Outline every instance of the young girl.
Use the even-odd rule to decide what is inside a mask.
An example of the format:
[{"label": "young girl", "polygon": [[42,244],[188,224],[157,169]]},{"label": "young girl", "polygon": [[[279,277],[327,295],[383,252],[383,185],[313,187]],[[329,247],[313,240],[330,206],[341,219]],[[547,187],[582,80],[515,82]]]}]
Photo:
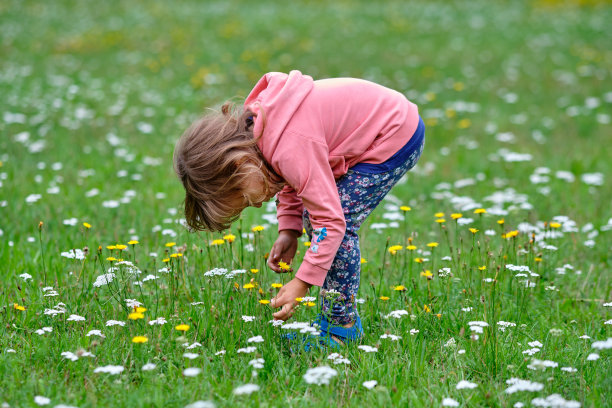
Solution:
[{"label": "young girl", "polygon": [[365,80],[350,78],[314,80],[298,71],[288,73],[268,73],[261,78],[238,111],[229,104],[224,105],[220,113],[211,113],[192,124],[177,143],[174,154],[174,167],[186,190],[185,213],[187,223],[194,230],[225,230],[247,206],[258,206],[276,195],[278,227],[279,235],[270,252],[267,266],[280,273],[279,262],[292,263],[303,227],[312,241],[294,278],[281,289],[269,305],[282,309],[273,315],[275,319],[286,320],[292,316],[296,298],[305,296],[311,286],[321,286],[322,312],[317,321],[321,329],[321,341],[333,346],[360,338],[363,331],[354,300],[359,287],[361,257],[357,231],[363,222],[400,178],[417,163],[424,147],[424,126],[415,105],[398,92]]}]

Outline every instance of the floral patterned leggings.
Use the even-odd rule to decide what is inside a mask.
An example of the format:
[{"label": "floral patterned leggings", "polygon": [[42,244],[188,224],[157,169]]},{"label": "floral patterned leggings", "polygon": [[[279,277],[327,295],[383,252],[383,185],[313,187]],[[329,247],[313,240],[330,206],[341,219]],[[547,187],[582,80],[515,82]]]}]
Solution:
[{"label": "floral patterned leggings", "polygon": [[[421,119],[417,130],[407,144],[390,159],[381,164],[359,164],[349,169],[347,173],[336,182],[346,221],[346,233],[324,282],[321,291],[321,305],[323,314],[334,324],[341,325],[353,322],[358,315],[355,304],[355,300],[360,283],[361,258],[358,231],[362,223],[406,172],[415,166],[420,157],[424,147],[424,126]],[[312,229],[308,212],[304,209],[303,218],[304,227],[308,235],[312,240]]]}]

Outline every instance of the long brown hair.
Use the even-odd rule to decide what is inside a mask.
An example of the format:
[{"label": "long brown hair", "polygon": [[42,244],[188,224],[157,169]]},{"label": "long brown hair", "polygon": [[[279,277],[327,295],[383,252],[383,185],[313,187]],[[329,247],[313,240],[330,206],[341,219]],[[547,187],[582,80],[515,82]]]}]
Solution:
[{"label": "long brown hair", "polygon": [[266,192],[281,190],[283,181],[265,160],[257,145],[258,138],[254,137],[251,127],[253,120],[253,111],[238,109],[233,103],[229,102],[223,105],[220,112],[212,111],[196,121],[187,129],[176,144],[173,158],[175,171],[185,189],[185,216],[188,226],[194,230],[204,230],[221,231],[227,229],[239,216],[242,210],[248,206],[250,202],[243,195],[245,176],[260,175]]}]

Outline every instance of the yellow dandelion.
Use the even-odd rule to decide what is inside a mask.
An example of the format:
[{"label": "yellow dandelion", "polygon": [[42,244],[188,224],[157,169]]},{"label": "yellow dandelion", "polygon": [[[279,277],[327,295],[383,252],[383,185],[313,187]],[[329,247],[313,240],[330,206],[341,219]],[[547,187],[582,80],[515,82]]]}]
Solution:
[{"label": "yellow dandelion", "polygon": [[136,307],[135,310],[135,312],[139,313],[143,313],[147,311],[148,310],[144,307]]},{"label": "yellow dandelion", "polygon": [[148,338],[144,336],[136,336],[132,338],[132,342],[135,343],[144,343],[148,342]]},{"label": "yellow dandelion", "polygon": [[367,263],[367,260],[366,259],[362,257],[360,261],[361,264],[363,264]]},{"label": "yellow dandelion", "polygon": [[91,224],[87,223],[88,222],[83,222],[83,226],[88,229],[92,228],[91,227]]},{"label": "yellow dandelion", "polygon": [[536,262],[541,262],[542,260],[542,258],[540,257],[535,257],[534,260]]},{"label": "yellow dandelion", "polygon": [[392,254],[393,255],[395,255],[397,252],[398,251],[403,249],[403,246],[401,245],[394,245],[388,248],[388,252]]},{"label": "yellow dandelion", "polygon": [[499,225],[503,225],[505,222],[505,220],[503,219],[499,219],[501,220],[497,220],[497,222]]},{"label": "yellow dandelion", "polygon": [[270,285],[274,288],[278,288],[277,289],[282,287],[283,285],[280,283],[273,283]]},{"label": "yellow dandelion", "polygon": [[117,249],[116,245],[110,245],[106,247],[107,249],[112,250]]},{"label": "yellow dandelion", "polygon": [[309,241],[305,242],[304,241],[304,246],[309,247],[311,246],[311,242]]},{"label": "yellow dandelion", "polygon": [[413,245],[409,245],[405,248],[411,251],[413,251],[417,249],[417,246]]},{"label": "yellow dandelion", "polygon": [[261,304],[269,304],[270,302],[271,301],[266,299],[262,299],[258,301]]},{"label": "yellow dandelion", "polygon": [[142,319],[144,318],[144,314],[139,312],[133,312],[128,315],[128,319],[131,320],[135,320]]},{"label": "yellow dandelion", "polygon": [[106,260],[111,262],[116,261],[117,261],[117,259],[113,257],[107,257]]},{"label": "yellow dandelion", "polygon": [[402,206],[401,205],[400,210],[406,212],[411,211],[411,207],[407,206]]},{"label": "yellow dandelion", "polygon": [[165,258],[161,260],[163,261],[161,262],[168,263],[170,260],[170,258]]},{"label": "yellow dandelion", "polygon": [[431,309],[426,305],[424,305],[424,310],[426,313],[430,313],[431,311]]},{"label": "yellow dandelion", "polygon": [[316,305],[316,303],[314,302],[306,302],[306,306],[311,307],[317,306]]},{"label": "yellow dandelion", "polygon": [[438,246],[439,244],[436,242],[431,242],[427,244],[427,247],[434,248]]},{"label": "yellow dandelion", "polygon": [[255,268],[251,269],[250,268],[250,272],[255,274],[259,272],[259,269],[253,269]]},{"label": "yellow dandelion", "polygon": [[469,231],[474,234],[476,234],[479,230],[475,228],[469,228]]},{"label": "yellow dandelion", "polygon": [[434,221],[437,223],[444,223],[447,221],[443,218],[439,218]]},{"label": "yellow dandelion", "polygon": [[181,257],[184,255],[181,253],[174,253],[169,256],[173,258]]},{"label": "yellow dandelion", "polygon": [[304,300],[303,299],[302,297],[299,297],[295,298],[295,302],[296,301],[300,303]]},{"label": "yellow dandelion", "polygon": [[487,269],[486,265],[484,265],[477,268],[481,271],[483,271]]},{"label": "yellow dandelion", "polygon": [[474,210],[474,213],[477,214],[483,214],[487,212],[486,209],[482,208],[478,208]]},{"label": "yellow dandelion", "polygon": [[390,298],[386,296],[380,296],[379,299],[385,301],[389,300]]},{"label": "yellow dandelion", "polygon": [[549,224],[551,228],[560,228],[561,226],[561,224],[557,222],[550,222],[550,224]]},{"label": "yellow dandelion", "polygon": [[405,286],[401,285],[398,285],[393,288],[395,292],[396,291],[404,291],[406,290]]},{"label": "yellow dandelion", "polygon": [[225,243],[225,240],[223,239],[214,239],[211,244],[212,246],[216,246],[221,245]]},{"label": "yellow dandelion", "polygon": [[424,259],[419,257],[418,257],[413,260],[418,263],[423,263],[424,261]]},{"label": "yellow dandelion", "polygon": [[253,233],[254,232],[260,232],[264,230],[264,227],[260,225],[258,225],[252,228]]},{"label": "yellow dandelion", "polygon": [[442,212],[438,212],[433,215],[437,218],[441,218],[445,216],[446,215]]},{"label": "yellow dandelion", "polygon": [[174,242],[169,242],[165,244],[165,247],[172,247],[176,246],[176,243]]},{"label": "yellow dandelion", "polygon": [[242,286],[244,287],[242,288],[247,289],[252,289],[256,286],[252,283],[248,283]]},{"label": "yellow dandelion", "polygon": [[425,270],[420,273],[420,275],[429,279],[429,278],[433,277],[433,275],[430,270]]},{"label": "yellow dandelion", "polygon": [[236,236],[232,234],[228,234],[224,236],[223,235],[223,239],[230,243],[234,242],[236,238]]},{"label": "yellow dandelion", "polygon": [[131,240],[127,243],[130,245],[134,245],[139,244],[139,241],[137,240]]},{"label": "yellow dandelion", "polygon": [[180,324],[174,327],[178,331],[180,331],[185,332],[189,330],[190,326],[186,324]]},{"label": "yellow dandelion", "polygon": [[115,245],[117,249],[122,250],[126,249],[127,247],[127,245],[122,244],[119,244]]},{"label": "yellow dandelion", "polygon": [[464,216],[460,213],[452,213],[451,216],[451,218],[455,220],[463,217]]},{"label": "yellow dandelion", "polygon": [[23,306],[18,304],[19,303],[14,303],[13,305],[14,309],[21,311],[25,311],[27,309]]},{"label": "yellow dandelion", "polygon": [[292,268],[288,264],[282,261],[281,260],[278,264],[279,268],[284,271],[288,271]]},{"label": "yellow dandelion", "polygon": [[510,231],[506,233],[506,238],[512,238],[518,236],[519,232],[518,230],[513,230],[515,231]]},{"label": "yellow dandelion", "polygon": [[437,318],[441,318],[441,313],[439,313],[437,314],[436,315]]}]

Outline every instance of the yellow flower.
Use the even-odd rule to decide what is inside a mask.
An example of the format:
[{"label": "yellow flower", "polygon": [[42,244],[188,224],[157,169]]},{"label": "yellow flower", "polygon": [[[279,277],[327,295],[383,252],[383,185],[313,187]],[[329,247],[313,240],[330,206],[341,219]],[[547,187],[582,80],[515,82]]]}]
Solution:
[{"label": "yellow flower", "polygon": [[471,120],[466,118],[467,119],[461,119],[458,123],[458,128],[463,129],[469,128],[471,125]]},{"label": "yellow flower", "polygon": [[483,214],[487,212],[486,209],[482,208],[478,208],[474,210],[474,213],[477,214]]},{"label": "yellow flower", "polygon": [[550,222],[550,224],[549,224],[551,228],[560,228],[561,226],[561,224],[557,222]]},{"label": "yellow flower", "polygon": [[118,245],[115,245],[117,249],[122,250],[126,249],[127,247],[127,245],[120,244],[116,244]]},{"label": "yellow flower", "polygon": [[441,313],[437,313],[439,314],[436,314],[436,317],[441,318]]},{"label": "yellow flower", "polygon": [[436,242],[431,242],[427,244],[428,247],[433,248],[437,247],[439,244]]},{"label": "yellow flower", "polygon": [[499,225],[503,225],[505,221],[504,219],[499,219],[501,220],[497,220],[497,222]]},{"label": "yellow flower", "polygon": [[424,311],[428,313],[432,312],[431,311],[431,309],[426,305],[424,305]]},{"label": "yellow flower", "polygon": [[242,288],[247,289],[252,289],[256,286],[252,283],[248,283],[242,286],[244,287]]},{"label": "yellow flower", "polygon": [[402,206],[401,205],[400,210],[406,212],[411,211],[411,207],[407,206]]},{"label": "yellow flower", "polygon": [[130,245],[134,245],[139,244],[139,241],[137,240],[131,240],[127,243]]},{"label": "yellow flower", "polygon": [[486,265],[484,265],[477,268],[481,271],[483,271],[487,269]]},{"label": "yellow flower", "polygon": [[291,268],[288,264],[282,261],[280,261],[279,264],[278,263],[280,269],[285,271],[289,271]]},{"label": "yellow flower", "polygon": [[316,305],[316,303],[314,302],[308,302],[305,304],[309,307],[312,307]]},{"label": "yellow flower", "polygon": [[211,245],[215,246],[224,244],[225,240],[223,239],[214,239],[211,244]]},{"label": "yellow flower", "polygon": [[91,224],[87,223],[88,222],[83,222],[83,226],[88,229],[92,228],[91,227]]},{"label": "yellow flower", "polygon": [[274,288],[281,288],[283,285],[280,283],[273,283],[270,285]]},{"label": "yellow flower", "polygon": [[128,315],[128,319],[133,320],[142,319],[144,318],[144,314],[139,312],[133,312]]},{"label": "yellow flower", "polygon": [[295,298],[295,302],[296,301],[300,303],[304,300],[303,299],[302,297],[299,297]]},{"label": "yellow flower", "polygon": [[542,260],[542,258],[540,257],[535,257],[534,260],[536,262],[541,262]]},{"label": "yellow flower", "polygon": [[380,296],[380,298],[378,299],[385,301],[389,300],[390,298],[386,296]]},{"label": "yellow flower", "polygon": [[107,257],[106,260],[112,262],[117,260],[116,258],[112,257]]},{"label": "yellow flower", "polygon": [[519,232],[518,230],[513,230],[515,231],[510,231],[505,234],[506,236],[506,238],[510,238],[518,236]]},{"label": "yellow flower", "polygon": [[476,234],[479,230],[475,228],[469,228],[469,231],[473,233],[474,234]]},{"label": "yellow flower", "polygon": [[405,248],[411,251],[413,251],[417,249],[418,248],[414,245],[409,245]]},{"label": "yellow flower", "polygon": [[424,259],[419,257],[418,257],[413,260],[418,263],[423,263],[424,261]]},{"label": "yellow flower", "polygon": [[234,242],[236,238],[236,236],[232,234],[228,234],[224,236],[223,235],[223,239],[229,242],[230,243]]},{"label": "yellow flower", "polygon": [[148,338],[144,336],[134,336],[132,340],[133,343],[146,343],[148,340]]},{"label": "yellow flower", "polygon": [[439,213],[435,213],[434,216],[438,218],[441,218],[445,216],[446,215],[442,212],[437,212]]},{"label": "yellow flower", "polygon": [[117,249],[115,245],[110,245],[106,247],[108,248],[106,249],[112,250]]},{"label": "yellow flower", "polygon": [[264,227],[260,225],[258,225],[252,228],[253,233],[254,232],[260,232],[264,230]]},{"label": "yellow flower", "polygon": [[305,242],[304,241],[304,246],[309,247],[311,246],[311,242],[309,241]]},{"label": "yellow flower", "polygon": [[455,220],[457,219],[462,218],[463,215],[460,213],[452,213],[451,216],[451,218]]},{"label": "yellow flower", "polygon": [[171,247],[176,246],[176,243],[174,242],[169,242],[164,245],[167,247]]},{"label": "yellow flower", "polygon": [[433,277],[433,275],[430,270],[425,270],[420,273],[420,275],[429,279],[429,278]]},{"label": "yellow flower", "polygon": [[165,263],[166,263],[170,261],[170,258],[165,258],[161,261]]},{"label": "yellow flower", "polygon": [[397,252],[398,251],[403,249],[403,246],[401,245],[394,245],[388,248],[388,252],[392,254],[393,255],[395,255]]},{"label": "yellow flower", "polygon": [[362,257],[360,261],[361,264],[367,263],[367,260],[366,259]]},{"label": "yellow flower", "polygon": [[439,218],[434,221],[437,223],[445,223],[446,220],[443,218]]},{"label": "yellow flower", "polygon": [[255,274],[259,272],[259,269],[250,269],[251,273],[254,273]]},{"label": "yellow flower", "polygon": [[184,255],[181,253],[174,253],[169,256],[173,258],[181,257]]},{"label": "yellow flower", "polygon": [[401,285],[398,285],[393,288],[396,291],[404,291],[406,290],[405,286]]},{"label": "yellow flower", "polygon": [[147,311],[148,310],[144,307],[136,307],[135,310],[135,312],[139,313],[143,313]]},{"label": "yellow flower", "polygon": [[190,326],[186,324],[180,324],[175,327],[176,330],[178,331],[187,332],[185,331],[189,330]]},{"label": "yellow flower", "polygon": [[18,304],[19,303],[14,303],[13,306],[16,310],[23,311],[24,311],[27,309],[23,306]]},{"label": "yellow flower", "polygon": [[264,299],[258,301],[260,302],[258,303],[263,304],[269,304],[270,302],[270,300]]}]

